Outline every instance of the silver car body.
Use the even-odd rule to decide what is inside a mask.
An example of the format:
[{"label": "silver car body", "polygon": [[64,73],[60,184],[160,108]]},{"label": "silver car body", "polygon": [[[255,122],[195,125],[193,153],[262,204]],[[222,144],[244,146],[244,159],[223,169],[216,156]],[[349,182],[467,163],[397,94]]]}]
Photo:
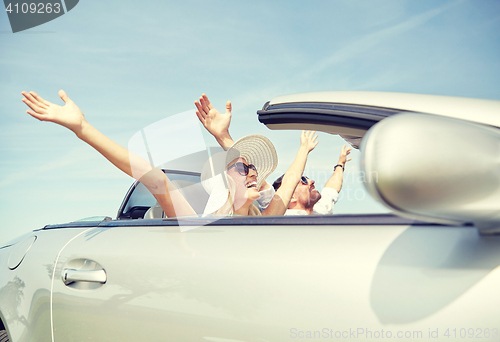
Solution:
[{"label": "silver car body", "polygon": [[[422,208],[393,208],[387,199],[378,198],[405,218],[389,214],[373,215],[342,215],[307,217],[235,217],[216,220],[193,217],[174,219],[127,219],[77,222],[48,226],[26,235],[0,249],[0,317],[12,341],[219,341],[277,341],[325,339],[369,341],[383,339],[462,341],[481,339],[487,341],[500,341],[500,238],[492,228],[486,234],[464,217],[442,218],[438,209],[427,218]],[[463,121],[465,125],[485,125],[496,131],[500,126],[500,102],[404,94],[329,92],[280,97],[266,104],[259,114],[259,120],[274,129],[314,128],[343,136],[355,146],[359,145],[370,127],[394,114],[416,112]],[[384,193],[383,184],[369,191]],[[126,211],[124,202],[118,216]]]}]

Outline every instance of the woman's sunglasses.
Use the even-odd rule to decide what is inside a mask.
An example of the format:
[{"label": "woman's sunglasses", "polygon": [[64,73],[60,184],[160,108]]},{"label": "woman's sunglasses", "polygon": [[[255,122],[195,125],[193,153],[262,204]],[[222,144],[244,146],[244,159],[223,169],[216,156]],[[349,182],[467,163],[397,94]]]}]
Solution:
[{"label": "woman's sunglasses", "polygon": [[258,173],[256,167],[252,164],[247,165],[242,162],[237,162],[229,167],[227,170],[229,171],[230,169],[234,167],[240,175],[245,176],[247,176],[249,172],[250,169]]}]

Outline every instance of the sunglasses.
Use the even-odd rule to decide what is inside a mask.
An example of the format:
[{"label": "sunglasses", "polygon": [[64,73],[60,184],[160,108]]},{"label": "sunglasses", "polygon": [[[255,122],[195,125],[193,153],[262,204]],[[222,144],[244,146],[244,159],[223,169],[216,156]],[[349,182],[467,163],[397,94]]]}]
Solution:
[{"label": "sunglasses", "polygon": [[303,177],[302,175],[300,180],[302,184],[307,185],[308,183],[308,178],[304,176]]},{"label": "sunglasses", "polygon": [[250,169],[258,173],[256,167],[252,164],[247,165],[242,162],[237,162],[229,167],[227,170],[229,171],[230,169],[234,167],[240,175],[245,176],[247,176],[249,172]]}]

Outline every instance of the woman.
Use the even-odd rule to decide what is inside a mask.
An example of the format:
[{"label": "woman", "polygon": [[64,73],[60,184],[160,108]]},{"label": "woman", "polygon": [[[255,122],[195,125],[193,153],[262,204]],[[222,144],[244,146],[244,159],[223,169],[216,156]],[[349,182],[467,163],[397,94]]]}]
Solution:
[{"label": "woman", "polygon": [[[63,90],[58,92],[65,105],[61,106],[48,102],[34,92],[22,92],[24,97],[22,101],[32,109],[26,112],[38,120],[53,122],[67,128],[75,133],[77,137],[94,148],[120,170],[143,183],[156,199],[167,217],[196,215],[196,213],[180,192],[163,172],[146,161],[109,139],[87,122],[82,112]],[[259,174],[263,167],[257,168],[252,162],[261,158],[263,153],[276,156],[275,148],[268,139],[262,136],[252,135],[238,140],[224,155],[224,162],[218,164],[223,166],[223,171],[218,171],[212,165],[210,178],[205,169],[202,173],[202,183],[210,195],[205,213],[222,214],[255,215],[260,213],[253,205],[254,201],[259,198],[259,186],[276,166],[277,160],[267,163],[268,167]],[[261,214],[266,215],[284,215],[291,197],[304,169],[308,154],[317,144],[317,135],[313,132],[303,132],[301,136],[301,145],[294,161],[283,178],[282,185],[267,208]]]}]

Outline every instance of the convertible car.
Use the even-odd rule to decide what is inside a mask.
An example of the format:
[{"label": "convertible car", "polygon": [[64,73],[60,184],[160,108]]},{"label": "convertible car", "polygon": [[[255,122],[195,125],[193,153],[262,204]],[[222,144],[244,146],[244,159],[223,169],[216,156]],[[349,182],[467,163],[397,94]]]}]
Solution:
[{"label": "convertible car", "polygon": [[[365,185],[370,195],[388,208],[392,213],[355,215],[209,218],[195,217],[166,218],[154,199],[140,183],[135,182],[127,193],[115,219],[102,217],[42,227],[0,247],[0,341],[24,342],[31,341],[176,341],[251,342],[310,340],[371,341],[383,339],[458,341],[500,341],[500,101],[408,94],[364,92],[319,92],[278,97],[268,102],[257,112],[259,121],[271,129],[312,129],[338,135],[362,152],[361,170],[366,174]],[[200,214],[208,197],[200,184],[200,173],[165,169]]]}]

